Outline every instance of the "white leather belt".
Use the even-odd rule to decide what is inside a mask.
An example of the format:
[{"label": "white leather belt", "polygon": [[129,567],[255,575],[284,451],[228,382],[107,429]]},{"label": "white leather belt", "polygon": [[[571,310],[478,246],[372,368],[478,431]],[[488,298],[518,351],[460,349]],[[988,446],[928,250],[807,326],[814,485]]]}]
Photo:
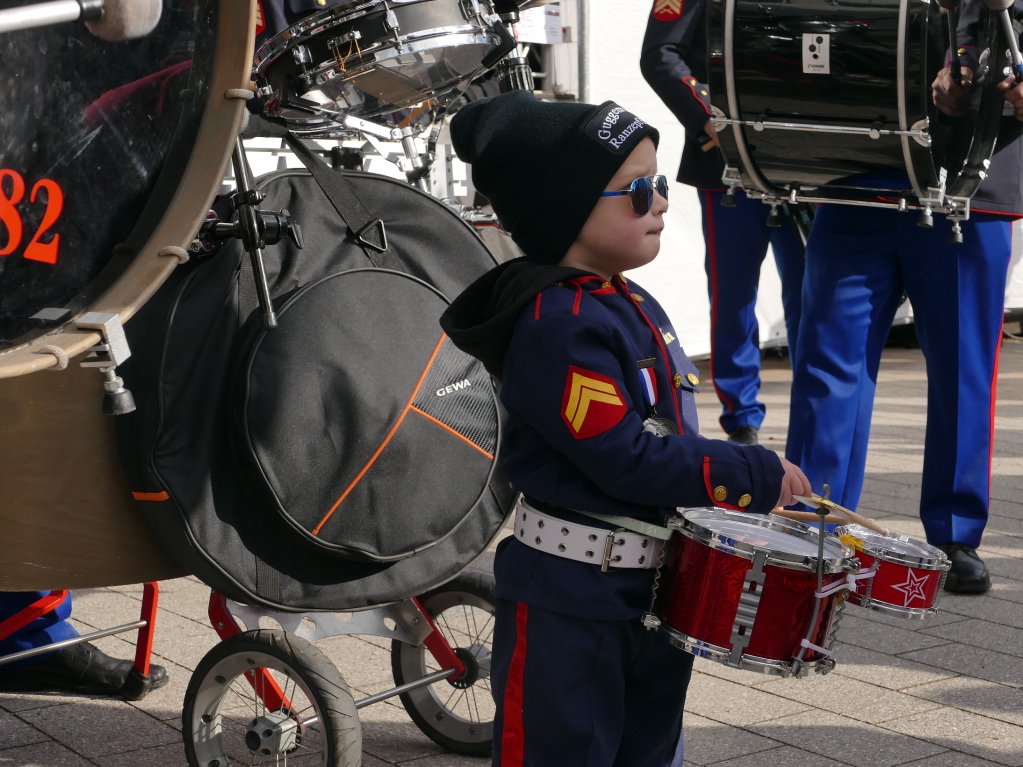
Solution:
[{"label": "white leather belt", "polygon": [[514,535],[521,542],[528,546],[552,555],[600,566],[603,573],[609,568],[652,569],[658,566],[663,541],[656,538],[622,530],[609,530],[576,523],[570,523],[536,510],[524,500],[520,499],[515,511]]}]

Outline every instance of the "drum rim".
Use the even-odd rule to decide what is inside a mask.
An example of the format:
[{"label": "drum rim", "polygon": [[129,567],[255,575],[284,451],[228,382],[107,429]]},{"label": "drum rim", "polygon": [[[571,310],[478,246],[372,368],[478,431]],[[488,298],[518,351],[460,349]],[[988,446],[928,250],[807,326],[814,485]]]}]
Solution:
[{"label": "drum rim", "polygon": [[938,612],[936,595],[935,603],[928,607],[920,607],[916,608],[904,607],[880,601],[873,597],[868,597],[861,595],[854,591],[850,591],[847,598],[850,603],[863,608],[904,618],[916,620],[921,620]]},{"label": "drum rim", "polygon": [[[939,549],[930,544],[896,532],[889,532],[887,536],[860,525],[850,524],[837,527],[834,534],[839,537],[848,535],[864,543],[862,551],[881,561],[921,569],[940,571],[949,571],[951,564],[949,558]],[[932,554],[935,556],[915,556],[883,547],[880,539],[887,538],[914,545],[926,554]],[[859,546],[853,546],[858,552]]]},{"label": "drum rim", "polygon": [[[681,535],[705,546],[752,561],[757,551],[765,548],[726,538],[704,526],[688,515],[708,515],[714,518],[725,518],[753,526],[785,533],[816,544],[816,528],[798,521],[769,518],[765,515],[755,515],[714,507],[680,509],[678,515],[668,519],[667,526],[678,531]],[[857,572],[860,566],[854,548],[828,532],[831,541],[825,541],[848,553],[845,557],[833,558],[824,556],[825,574]],[[784,568],[812,572],[817,572],[817,556],[809,556],[770,549],[765,549],[769,552],[766,564]]]},{"label": "drum rim", "polygon": [[[700,640],[663,623],[662,620],[659,630],[665,633],[669,643],[674,647],[690,654],[716,662],[731,668],[737,668],[726,661],[730,656],[730,651],[720,646]],[[818,667],[824,659],[819,659],[806,663],[801,661],[799,670],[793,674],[793,664],[791,660],[785,661],[742,653],[738,669],[785,678],[791,677],[800,678],[807,675],[810,667]]]},{"label": "drum rim", "polygon": [[[254,53],[252,60],[252,75],[261,78],[268,66],[293,47],[312,37],[355,18],[365,16],[375,11],[385,0],[350,0],[304,17],[278,33],[261,45]],[[433,0],[397,0],[401,4],[393,8],[383,6],[389,11],[427,2]]]}]

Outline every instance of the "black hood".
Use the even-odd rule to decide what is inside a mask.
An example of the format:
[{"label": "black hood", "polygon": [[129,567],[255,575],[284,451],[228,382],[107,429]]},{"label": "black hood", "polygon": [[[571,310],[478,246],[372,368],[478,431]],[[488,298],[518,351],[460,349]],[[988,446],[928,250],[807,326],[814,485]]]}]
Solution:
[{"label": "black hood", "polygon": [[457,347],[480,360],[493,376],[500,378],[505,353],[522,308],[536,297],[538,293],[556,283],[583,276],[594,276],[590,272],[564,266],[533,263],[525,258],[518,258],[500,265],[483,275],[462,292],[441,316],[440,323],[443,329]]}]

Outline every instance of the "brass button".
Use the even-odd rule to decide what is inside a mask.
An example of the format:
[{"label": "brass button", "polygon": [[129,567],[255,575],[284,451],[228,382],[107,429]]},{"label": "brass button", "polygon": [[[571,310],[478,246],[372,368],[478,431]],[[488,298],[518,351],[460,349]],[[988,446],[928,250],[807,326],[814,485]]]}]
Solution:
[{"label": "brass button", "polygon": [[613,287],[611,286],[613,285],[609,282],[603,282],[601,286],[601,289],[605,289]]},{"label": "brass button", "polygon": [[555,285],[553,286],[561,287],[565,286],[563,282],[557,282],[553,284]]},{"label": "brass button", "polygon": [[636,302],[641,303],[645,301],[645,299],[642,295],[633,293],[632,297]]},{"label": "brass button", "polygon": [[327,5],[326,4],[326,0],[316,0],[317,4],[321,6]]},{"label": "brass button", "polygon": [[748,494],[743,494],[738,500],[738,505],[741,507],[746,507],[752,502],[752,497]]},{"label": "brass button", "polygon": [[686,375],[686,379],[691,385],[695,386],[699,384],[699,379],[697,375],[691,373]]},{"label": "brass button", "polygon": [[714,500],[719,502],[723,501],[727,498],[728,490],[723,486],[716,486],[713,491],[713,496]]},{"label": "brass button", "polygon": [[673,378],[673,383],[676,388],[680,388],[682,383],[682,375],[677,372]]}]

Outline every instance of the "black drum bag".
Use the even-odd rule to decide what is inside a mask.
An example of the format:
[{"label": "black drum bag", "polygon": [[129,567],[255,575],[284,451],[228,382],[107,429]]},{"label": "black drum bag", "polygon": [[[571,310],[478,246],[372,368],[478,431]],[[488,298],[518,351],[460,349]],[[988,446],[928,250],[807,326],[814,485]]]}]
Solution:
[{"label": "black drum bag", "polygon": [[228,242],[215,255],[181,267],[125,327],[133,355],[120,371],[138,409],[117,419],[119,445],[129,480],[144,514],[171,555],[210,586],[236,600],[284,610],[347,610],[418,595],[450,578],[480,554],[499,531],[512,502],[512,490],[497,471],[499,408],[492,382],[479,362],[454,348],[437,323],[450,298],[496,263],[477,235],[444,204],[402,182],[362,173],[343,172],[366,212],[384,222],[388,247],[382,252],[358,243],[316,180],[305,171],[283,171],[259,179],[264,211],[287,209],[302,226],[304,250],[287,239],[263,252],[279,327],[264,330],[248,256],[237,239]]}]

